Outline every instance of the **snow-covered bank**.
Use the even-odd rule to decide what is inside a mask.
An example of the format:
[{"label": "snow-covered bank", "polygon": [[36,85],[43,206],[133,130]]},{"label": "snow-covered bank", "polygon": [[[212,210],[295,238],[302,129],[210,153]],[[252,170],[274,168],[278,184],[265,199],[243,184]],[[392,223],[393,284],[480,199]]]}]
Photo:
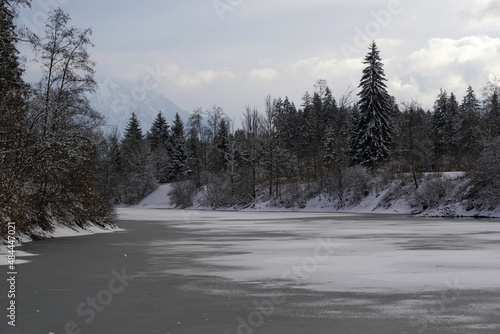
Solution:
[{"label": "snow-covered bank", "polygon": [[[325,193],[316,194],[308,198],[304,195],[298,196],[293,191],[297,189],[286,190],[281,198],[265,196],[266,190],[261,191],[256,200],[249,204],[237,206],[213,208],[206,204],[205,197],[206,188],[195,193],[190,209],[219,209],[270,211],[342,212],[365,213],[390,213],[411,214],[430,217],[471,217],[494,218],[500,217],[500,207],[491,207],[488,196],[479,192],[473,193],[474,185],[464,172],[451,172],[449,173],[428,173],[421,176],[418,180],[419,187],[417,190],[411,175],[403,175],[387,183],[383,186],[376,186],[370,191],[357,198],[351,191],[347,190],[341,201],[338,196]],[[134,207],[141,208],[175,208],[170,195],[172,184],[164,184]],[[290,205],[289,197],[301,197]]]}]

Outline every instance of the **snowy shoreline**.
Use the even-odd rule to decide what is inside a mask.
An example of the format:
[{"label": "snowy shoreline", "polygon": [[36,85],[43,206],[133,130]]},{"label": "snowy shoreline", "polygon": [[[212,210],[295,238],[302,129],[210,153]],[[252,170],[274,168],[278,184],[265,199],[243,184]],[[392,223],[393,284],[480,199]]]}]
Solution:
[{"label": "snowy shoreline", "polygon": [[[261,201],[257,201],[248,205],[228,207],[210,207],[203,204],[202,195],[200,191],[195,197],[192,205],[183,209],[192,210],[225,211],[288,212],[345,213],[382,214],[397,214],[412,215],[418,217],[441,218],[463,218],[486,219],[495,219],[500,218],[500,207],[490,211],[472,209],[468,210],[462,203],[446,203],[445,201],[437,207],[425,210],[416,208],[409,203],[408,194],[403,193],[399,194],[392,193],[396,186],[394,184],[385,188],[377,194],[370,194],[362,199],[359,203],[351,206],[347,205],[339,208],[339,201],[332,200],[328,195],[320,194],[312,198],[308,199],[303,207],[294,206],[288,207],[277,205],[271,200]],[[136,205],[129,206],[129,208],[160,209],[178,209],[171,203],[169,193],[172,189],[172,184],[162,184],[152,193]],[[464,175],[456,172],[446,176],[451,180],[455,180]],[[467,180],[462,181],[456,181],[460,184],[464,184]]]}]

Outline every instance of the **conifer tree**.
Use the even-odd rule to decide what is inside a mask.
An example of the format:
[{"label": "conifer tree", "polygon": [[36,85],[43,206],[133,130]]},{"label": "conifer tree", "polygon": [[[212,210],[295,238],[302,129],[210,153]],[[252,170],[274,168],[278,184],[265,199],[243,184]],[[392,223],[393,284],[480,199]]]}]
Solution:
[{"label": "conifer tree", "polygon": [[228,163],[229,145],[229,126],[228,122],[226,118],[222,118],[219,127],[218,132],[216,135],[216,147],[218,152],[217,157],[218,164],[220,169],[227,172]]},{"label": "conifer tree", "polygon": [[200,188],[202,184],[201,177],[202,170],[206,167],[204,160],[207,148],[207,140],[206,135],[207,131],[206,127],[203,123],[203,113],[201,108],[199,108],[194,110],[188,121],[187,140],[186,146],[187,150],[187,162],[190,169],[193,173],[196,188]]},{"label": "conifer tree", "polygon": [[456,125],[454,141],[459,149],[459,153],[463,156],[467,157],[468,156],[476,157],[479,153],[481,145],[480,144],[480,124],[481,126],[480,104],[471,86],[468,86],[467,93],[463,100],[459,110],[459,116]]},{"label": "conifer tree", "polygon": [[176,113],[174,120],[172,124],[170,139],[170,160],[171,162],[169,178],[172,180],[179,180],[184,178],[187,167],[187,158],[185,148],[185,135],[184,124],[178,113]]},{"label": "conifer tree", "polygon": [[500,136],[500,86],[498,85],[498,81],[494,82],[490,82],[485,89],[485,99],[484,114],[486,126],[486,132],[489,137],[494,138]]},{"label": "conifer tree", "polygon": [[159,148],[166,149],[168,145],[169,127],[166,120],[161,111],[160,111],[154,121],[148,134],[148,139],[151,145],[151,148],[153,151]]},{"label": "conifer tree", "polygon": [[445,90],[441,89],[434,104],[433,123],[433,139],[435,147],[435,153],[437,156],[441,156],[446,153],[449,140],[446,134],[448,107],[448,95]]},{"label": "conifer tree", "polygon": [[122,153],[121,155],[123,163],[123,181],[120,193],[120,197],[125,204],[136,204],[143,198],[156,188],[158,180],[156,179],[157,173],[156,168],[149,143],[144,137],[140,123],[135,113],[133,113],[128,123],[122,143],[121,149]]},{"label": "conifer tree", "polygon": [[365,166],[374,166],[389,157],[390,152],[389,147],[391,141],[390,126],[391,107],[389,94],[385,83],[386,79],[378,49],[375,42],[370,45],[370,50],[365,58],[364,62],[367,66],[363,71],[363,75],[359,87],[361,91],[358,95],[360,99],[359,104],[359,118],[353,143],[354,161]]},{"label": "conifer tree", "polygon": [[457,136],[459,117],[459,106],[458,102],[454,93],[451,93],[448,102],[446,122],[446,126],[447,138],[449,138],[449,153],[455,157],[459,148],[457,140]]},{"label": "conifer tree", "polygon": [[126,128],[125,131],[124,143],[125,145],[137,143],[144,138],[140,123],[135,113],[132,113],[131,118],[130,118]]}]

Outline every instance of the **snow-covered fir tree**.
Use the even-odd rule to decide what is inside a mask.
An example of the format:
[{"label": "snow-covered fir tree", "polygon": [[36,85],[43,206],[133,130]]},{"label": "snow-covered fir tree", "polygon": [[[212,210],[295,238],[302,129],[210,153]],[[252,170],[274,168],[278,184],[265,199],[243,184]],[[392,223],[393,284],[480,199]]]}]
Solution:
[{"label": "snow-covered fir tree", "polygon": [[471,155],[475,157],[479,154],[481,147],[480,141],[481,133],[480,127],[481,125],[481,109],[480,102],[477,98],[474,91],[470,85],[467,90],[467,93],[463,100],[459,110],[459,115],[458,120],[455,124],[456,128],[454,132],[455,136],[454,141],[459,149],[459,153],[463,156],[467,156]]},{"label": "snow-covered fir tree", "polygon": [[169,179],[174,180],[178,180],[183,179],[187,170],[187,157],[185,147],[186,142],[185,139],[185,135],[184,124],[178,113],[176,113],[174,120],[172,124],[170,137],[169,152],[171,165],[170,166]]},{"label": "snow-covered fir tree", "polygon": [[390,151],[389,147],[391,140],[391,132],[390,128],[391,116],[391,106],[390,97],[387,91],[385,74],[383,68],[379,51],[375,42],[370,45],[370,50],[363,63],[368,66],[363,70],[363,75],[359,87],[361,91],[358,95],[360,99],[358,107],[359,109],[359,117],[355,135],[353,151],[355,162],[367,166],[374,166],[389,157]]},{"label": "snow-covered fir tree", "polygon": [[168,153],[169,149],[169,126],[161,111],[160,110],[147,135],[147,138],[151,147],[152,157],[154,161],[156,172],[156,178],[162,183],[168,182],[168,169],[170,161]]},{"label": "snow-covered fir tree", "polygon": [[448,101],[447,116],[447,128],[446,126],[447,135],[449,138],[449,146],[450,144],[449,150],[452,155],[456,155],[458,147],[458,142],[456,141],[457,137],[458,126],[459,116],[459,104],[456,97],[454,93],[451,93]]},{"label": "snow-covered fir tree", "polygon": [[120,191],[120,197],[123,202],[127,204],[136,204],[157,187],[156,169],[155,164],[148,141],[145,139],[137,116],[133,113],[128,123],[123,141],[121,146],[123,163],[123,182]]},{"label": "snow-covered fir tree", "polygon": [[194,110],[192,114],[189,118],[187,132],[187,139],[186,144],[187,152],[187,160],[188,168],[192,171],[196,188],[201,188],[201,175],[202,171],[206,165],[205,161],[208,142],[207,144],[207,129],[203,122],[203,110],[200,108]]},{"label": "snow-covered fir tree", "polygon": [[486,133],[489,137],[494,138],[500,136],[500,87],[498,79],[488,83],[484,93],[485,97],[484,106],[484,112],[486,123]]},{"label": "snow-covered fir tree", "polygon": [[167,148],[168,141],[169,135],[169,126],[166,119],[163,115],[161,111],[156,115],[157,116],[152,125],[147,137],[151,145],[152,150],[155,150],[161,147],[165,149]]},{"label": "snow-covered fir tree", "polygon": [[435,147],[435,152],[437,156],[443,155],[448,148],[449,138],[447,138],[446,130],[447,126],[448,102],[448,95],[446,90],[441,89],[438,95],[434,104],[433,123],[433,139]]},{"label": "snow-covered fir tree", "polygon": [[125,145],[132,145],[136,144],[145,137],[143,135],[141,126],[136,114],[132,113],[131,117],[127,125],[127,127],[125,131],[125,137],[123,141],[124,146]]}]

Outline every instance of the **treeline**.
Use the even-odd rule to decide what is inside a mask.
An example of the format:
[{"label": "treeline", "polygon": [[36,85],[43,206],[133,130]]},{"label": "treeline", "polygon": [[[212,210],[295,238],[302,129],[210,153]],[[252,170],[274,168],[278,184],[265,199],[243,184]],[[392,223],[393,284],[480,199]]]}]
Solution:
[{"label": "treeline", "polygon": [[369,192],[374,179],[389,181],[401,175],[409,175],[409,179],[418,189],[421,174],[427,172],[470,171],[474,174],[476,190],[495,187],[500,177],[496,153],[500,151],[500,130],[499,87],[496,82],[489,83],[483,93],[484,98],[480,100],[470,86],[460,103],[453,93],[439,92],[433,110],[425,110],[416,102],[397,104],[395,98],[387,97],[387,134],[382,135],[386,151],[378,160],[376,151],[371,157],[370,152],[362,149],[370,143],[358,144],[369,130],[360,124],[369,123],[360,106],[349,93],[337,100],[323,79],[316,83],[314,94],[305,93],[299,108],[288,99],[267,97],[264,114],[248,107],[244,114],[242,126],[236,129],[232,121],[218,106],[204,112],[201,108],[194,110],[186,125],[177,116],[170,126],[160,112],[145,136],[137,119],[133,114],[121,142],[116,133],[110,137],[106,162],[108,191],[116,203],[136,203],[155,188],[158,183],[181,181],[174,184],[171,197],[176,205],[183,207],[191,205],[196,192],[203,190],[204,205],[217,207],[250,204],[260,194],[280,205],[295,205],[319,193],[328,193],[342,204],[358,201]]},{"label": "treeline", "polygon": [[[41,37],[25,32],[21,34],[14,23],[20,6],[30,4],[30,0],[1,0],[0,5],[0,97],[0,237],[5,237],[7,222],[15,222],[17,232],[30,234],[35,237],[38,232],[52,229],[55,223],[83,226],[90,224],[105,225],[113,221],[113,210],[108,200],[101,181],[102,155],[101,148],[105,140],[100,128],[104,118],[90,107],[88,95],[95,91],[94,64],[88,53],[92,31],[68,26],[69,16],[60,9],[51,12],[46,23],[45,35]],[[16,44],[22,39],[28,40],[35,51],[36,61],[41,67],[41,80],[34,84],[26,84],[22,78],[23,70]]]}]

